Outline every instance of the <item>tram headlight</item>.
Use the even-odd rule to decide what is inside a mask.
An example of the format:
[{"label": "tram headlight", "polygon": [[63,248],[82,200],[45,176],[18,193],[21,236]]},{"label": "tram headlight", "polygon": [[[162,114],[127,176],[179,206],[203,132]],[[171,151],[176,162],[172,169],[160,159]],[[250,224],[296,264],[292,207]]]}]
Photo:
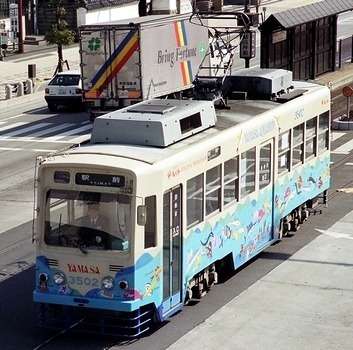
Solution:
[{"label": "tram headlight", "polygon": [[123,290],[127,289],[128,287],[129,286],[127,281],[123,280],[119,282],[119,287]]},{"label": "tram headlight", "polygon": [[101,282],[102,288],[106,290],[112,290],[114,287],[114,281],[112,277],[104,277]]},{"label": "tram headlight", "polygon": [[65,279],[63,274],[61,273],[55,273],[53,277],[54,283],[60,285],[64,282]]},{"label": "tram headlight", "polygon": [[40,273],[39,278],[40,282],[47,282],[48,280],[48,275],[45,273]]}]

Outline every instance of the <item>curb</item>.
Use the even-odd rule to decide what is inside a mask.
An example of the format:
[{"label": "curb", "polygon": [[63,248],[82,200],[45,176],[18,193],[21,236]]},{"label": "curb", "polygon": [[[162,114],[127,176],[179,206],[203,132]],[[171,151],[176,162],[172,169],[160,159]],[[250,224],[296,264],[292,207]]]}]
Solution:
[{"label": "curb", "polygon": [[15,96],[10,99],[0,99],[0,107],[11,108],[15,107],[17,105],[22,105],[34,100],[38,100],[42,97],[44,101],[44,94],[39,94],[44,91],[47,86],[50,79],[42,79],[44,80],[39,80],[34,83],[33,93],[31,94],[20,96]]},{"label": "curb", "polygon": [[21,96],[17,97],[12,97],[14,98],[8,99],[0,100],[0,108],[9,108],[13,109],[19,107],[19,108],[23,105],[28,103],[32,101],[39,100],[43,99],[44,102],[44,93],[39,93],[43,91],[44,91],[45,87],[42,88],[40,87],[39,91],[36,87],[35,91],[31,94]]}]

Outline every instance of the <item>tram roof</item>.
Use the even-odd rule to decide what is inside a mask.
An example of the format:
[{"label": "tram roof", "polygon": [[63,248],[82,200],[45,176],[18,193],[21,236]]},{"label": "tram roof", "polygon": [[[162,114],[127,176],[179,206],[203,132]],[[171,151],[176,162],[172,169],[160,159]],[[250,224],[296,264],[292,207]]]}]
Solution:
[{"label": "tram roof", "polygon": [[[73,154],[80,154],[80,161],[90,163],[93,155],[99,157],[99,162],[108,164],[113,156],[125,158],[130,161],[137,161],[140,163],[153,164],[174,155],[187,153],[191,148],[206,142],[210,143],[215,135],[219,135],[223,132],[237,126],[249,123],[256,117],[262,118],[260,116],[269,111],[273,112],[268,116],[275,116],[285,113],[287,103],[280,103],[269,100],[243,100],[232,100],[228,102],[230,109],[216,109],[217,119],[215,125],[191,136],[181,140],[166,147],[155,147],[143,145],[122,144],[112,143],[90,143],[70,150],[68,153]],[[307,89],[320,88],[319,85],[307,82],[294,82],[296,88]],[[70,159],[63,157],[62,162],[70,161]],[[253,125],[257,125],[259,118]],[[104,160],[105,155],[109,158]],[[221,139],[217,139],[218,144]]]},{"label": "tram roof", "polygon": [[[106,155],[110,157],[116,156],[149,164],[153,164],[185,150],[187,152],[191,147],[204,142],[209,142],[213,136],[217,135],[226,130],[246,122],[263,113],[283,105],[277,102],[260,100],[233,100],[228,102],[231,107],[230,110],[224,109],[216,111],[217,116],[217,120],[214,126],[204,130],[180,141],[172,144],[167,147],[153,147],[144,145],[118,144],[111,143],[107,144],[99,143],[98,144],[90,143],[81,147],[72,149],[69,153],[79,154],[83,156],[80,160],[84,162],[84,154],[88,155],[87,159],[91,162],[91,155],[98,155],[103,162],[102,156]],[[65,162],[65,158],[61,161]]]}]

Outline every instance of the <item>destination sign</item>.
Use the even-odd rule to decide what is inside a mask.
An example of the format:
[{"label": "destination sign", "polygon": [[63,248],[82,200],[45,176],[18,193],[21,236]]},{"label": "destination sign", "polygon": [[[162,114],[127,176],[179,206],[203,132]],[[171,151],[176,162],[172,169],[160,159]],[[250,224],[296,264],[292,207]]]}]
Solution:
[{"label": "destination sign", "polygon": [[114,187],[124,187],[125,185],[125,177],[120,175],[97,174],[93,173],[76,173],[75,180],[76,184],[81,185],[97,186]]},{"label": "destination sign", "polygon": [[70,173],[66,171],[55,171],[54,174],[54,182],[57,183],[69,183],[70,181]]}]

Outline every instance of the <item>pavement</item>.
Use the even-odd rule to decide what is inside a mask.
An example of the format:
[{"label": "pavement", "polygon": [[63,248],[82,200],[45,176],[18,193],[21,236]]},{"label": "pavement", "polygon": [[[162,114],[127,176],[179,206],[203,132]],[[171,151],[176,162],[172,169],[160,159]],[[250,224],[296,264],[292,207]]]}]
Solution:
[{"label": "pavement", "polygon": [[353,261],[353,237],[350,228],[353,222],[353,212],[349,212],[345,217],[254,284],[168,348],[168,350],[185,350],[196,344],[198,349],[219,350],[347,350],[352,349],[353,303],[353,275],[352,271]]},{"label": "pavement", "polygon": [[[3,61],[0,61],[0,112],[2,108],[15,108],[22,104],[26,103],[30,100],[44,98],[44,90],[48,82],[55,73],[58,62],[57,48],[54,46],[47,46],[42,37],[38,37],[39,45],[24,45],[24,53],[19,54],[16,50],[11,50],[11,46],[7,51]],[[30,78],[30,66],[35,66],[35,75],[32,79],[34,86],[34,93],[18,97],[14,91],[11,99],[5,99],[5,86],[8,84],[17,84],[23,82]],[[68,63],[69,69],[75,69],[79,68],[79,56],[78,43],[71,46],[63,48],[63,57]]]}]

